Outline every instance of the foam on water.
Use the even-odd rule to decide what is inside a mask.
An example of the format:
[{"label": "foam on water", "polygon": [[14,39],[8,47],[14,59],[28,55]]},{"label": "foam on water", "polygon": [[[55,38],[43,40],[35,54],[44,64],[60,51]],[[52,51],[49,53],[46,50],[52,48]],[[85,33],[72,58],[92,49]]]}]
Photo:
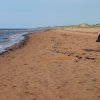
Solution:
[{"label": "foam on water", "polygon": [[33,29],[0,29],[0,53],[5,52],[6,51],[8,47],[12,46],[17,43],[18,43],[23,40],[24,40],[24,35],[28,34],[30,32],[38,32],[46,30],[43,28],[44,29],[40,28],[35,28]]},{"label": "foam on water", "polygon": [[3,40],[5,41],[3,42],[4,41],[0,42],[0,53],[4,52],[5,50],[6,52],[6,48],[7,48],[14,45],[14,44],[18,43],[22,40],[24,40],[24,35],[29,34],[27,32],[25,33],[17,34],[11,35],[5,38],[6,40],[7,41]]}]

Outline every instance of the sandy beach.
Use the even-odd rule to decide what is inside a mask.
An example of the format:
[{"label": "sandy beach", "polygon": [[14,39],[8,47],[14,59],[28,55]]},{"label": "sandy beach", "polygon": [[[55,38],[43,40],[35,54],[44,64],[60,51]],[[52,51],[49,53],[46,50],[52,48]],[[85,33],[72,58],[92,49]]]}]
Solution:
[{"label": "sandy beach", "polygon": [[25,42],[11,49],[7,52],[1,55],[0,56],[0,100],[100,100],[100,43],[95,42],[97,34],[97,28],[57,28],[42,32],[38,32],[29,34]]}]

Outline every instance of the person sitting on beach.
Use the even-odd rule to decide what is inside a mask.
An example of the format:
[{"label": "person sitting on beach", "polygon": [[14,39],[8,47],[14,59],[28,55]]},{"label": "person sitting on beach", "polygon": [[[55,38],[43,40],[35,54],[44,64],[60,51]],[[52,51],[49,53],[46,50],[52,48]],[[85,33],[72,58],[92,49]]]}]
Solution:
[{"label": "person sitting on beach", "polygon": [[100,42],[100,30],[99,30],[96,42]]}]

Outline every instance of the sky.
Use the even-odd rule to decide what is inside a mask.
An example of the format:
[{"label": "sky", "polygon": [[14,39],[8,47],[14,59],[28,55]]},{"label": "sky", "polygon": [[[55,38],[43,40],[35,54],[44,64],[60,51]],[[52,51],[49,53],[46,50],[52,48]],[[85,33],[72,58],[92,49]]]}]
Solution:
[{"label": "sky", "polygon": [[74,25],[82,23],[86,23],[93,24],[100,23],[100,0],[0,0],[0,28],[33,28],[38,27],[53,26],[70,25]]}]

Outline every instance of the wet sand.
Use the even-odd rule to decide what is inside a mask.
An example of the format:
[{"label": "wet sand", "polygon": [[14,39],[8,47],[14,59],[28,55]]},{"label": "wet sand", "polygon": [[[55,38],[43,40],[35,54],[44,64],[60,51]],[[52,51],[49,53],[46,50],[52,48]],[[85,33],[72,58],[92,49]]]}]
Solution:
[{"label": "wet sand", "polygon": [[96,43],[95,40],[97,35],[96,32],[97,29],[77,29],[61,28],[57,28],[59,29],[55,29],[43,32],[33,33],[28,35],[27,41],[18,46],[11,49],[6,53],[2,55],[0,55],[0,100],[99,100],[100,98],[100,43]]}]

